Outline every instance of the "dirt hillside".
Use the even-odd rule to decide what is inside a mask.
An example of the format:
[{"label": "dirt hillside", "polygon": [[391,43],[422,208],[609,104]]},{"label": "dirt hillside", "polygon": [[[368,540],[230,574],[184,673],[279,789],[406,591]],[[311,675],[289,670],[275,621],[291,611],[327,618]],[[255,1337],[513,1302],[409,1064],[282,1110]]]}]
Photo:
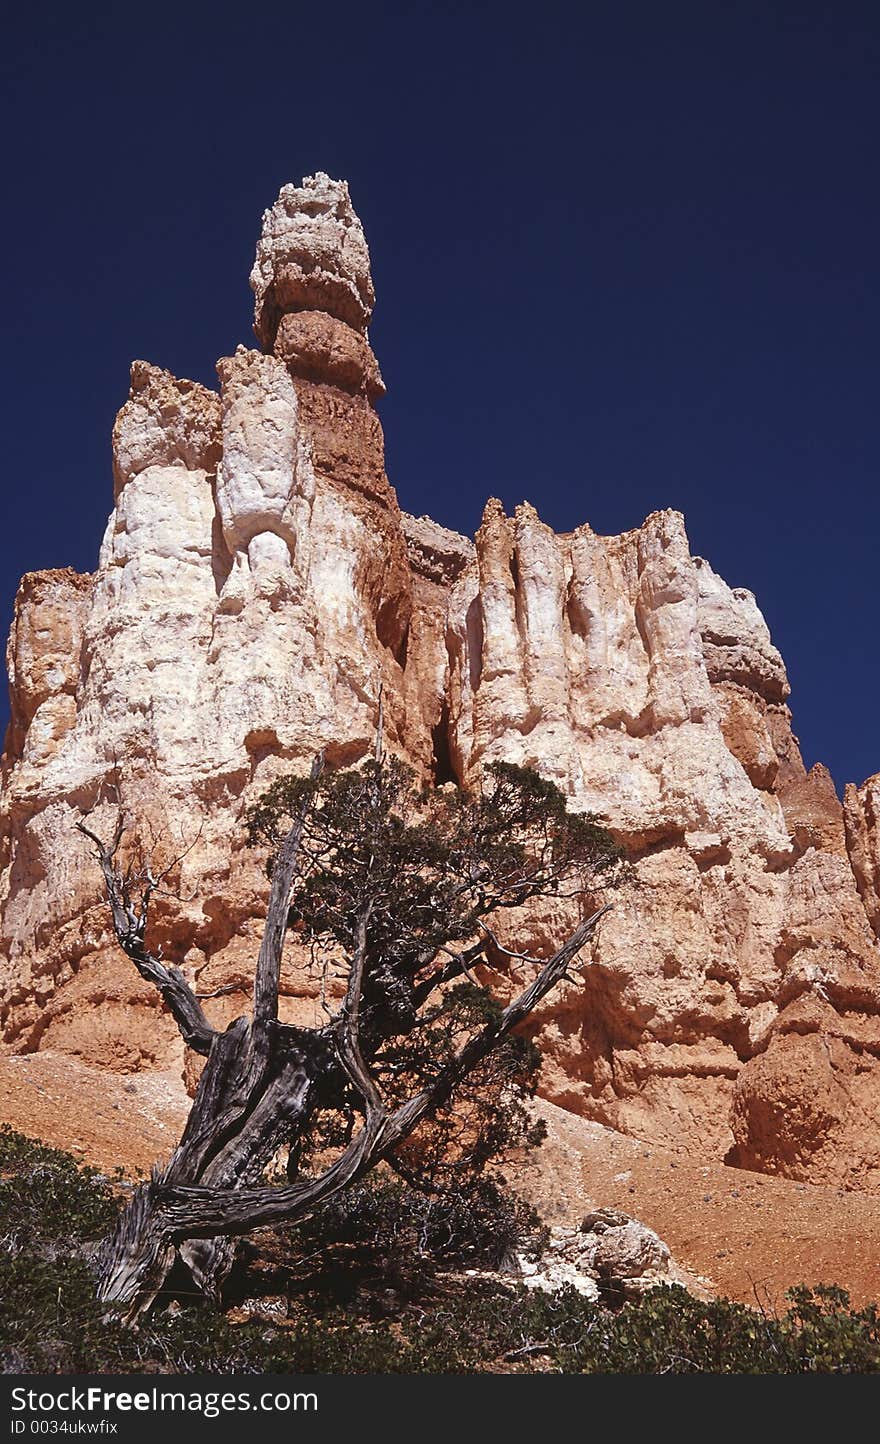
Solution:
[{"label": "dirt hillside", "polygon": [[[617,1207],[657,1230],[681,1266],[704,1280],[712,1292],[772,1309],[783,1305],[785,1290],[799,1283],[835,1283],[847,1289],[857,1305],[880,1299],[880,1195],[791,1182],[716,1164],[695,1163],[688,1154],[646,1143],[581,1119],[547,1102],[537,1104],[550,1136],[533,1163],[510,1174],[551,1222],[575,1222],[593,1206]],[[68,1056],[43,1052],[24,1056],[0,1056],[0,1118],[21,1131],[68,1150],[108,1172],[120,1166],[128,1173],[145,1172],[174,1147],[190,1103],[175,1073],[116,1075],[87,1069]]]}]

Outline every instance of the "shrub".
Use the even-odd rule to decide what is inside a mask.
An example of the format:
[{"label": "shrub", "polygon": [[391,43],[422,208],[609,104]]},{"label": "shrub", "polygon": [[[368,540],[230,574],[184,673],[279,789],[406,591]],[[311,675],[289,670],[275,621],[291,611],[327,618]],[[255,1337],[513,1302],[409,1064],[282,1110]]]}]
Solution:
[{"label": "shrub", "polygon": [[[345,1306],[299,1293],[288,1294],[286,1319],[276,1324],[253,1320],[239,1325],[201,1303],[157,1313],[135,1330],[103,1317],[95,1293],[89,1253],[118,1206],[110,1181],[64,1154],[3,1127],[0,1131],[0,1364],[5,1372],[110,1373],[465,1373],[503,1370],[578,1373],[880,1373],[880,1317],[875,1306],[853,1311],[847,1294],[836,1286],[792,1290],[789,1309],[778,1319],[724,1299],[701,1302],[679,1287],[659,1288],[614,1313],[567,1288],[549,1296],[494,1280],[440,1273],[440,1268],[485,1266],[498,1256],[502,1236],[517,1238],[535,1219],[499,1194],[478,1191],[466,1204],[413,1193],[386,1179],[371,1180],[296,1230],[278,1236],[292,1272],[301,1265],[304,1246],[320,1254],[321,1268],[370,1264],[382,1296],[401,1274],[408,1286],[385,1301],[387,1317],[376,1318],[372,1301],[355,1290]],[[491,1235],[500,1208],[499,1238]]]},{"label": "shrub", "polygon": [[371,1177],[331,1201],[288,1235],[290,1251],[313,1254],[317,1248],[325,1259],[348,1248],[352,1254],[398,1272],[414,1269],[428,1277],[437,1267],[498,1269],[511,1251],[539,1241],[543,1234],[539,1218],[529,1206],[505,1191],[500,1181],[483,1176],[465,1188],[425,1193],[382,1175]]}]

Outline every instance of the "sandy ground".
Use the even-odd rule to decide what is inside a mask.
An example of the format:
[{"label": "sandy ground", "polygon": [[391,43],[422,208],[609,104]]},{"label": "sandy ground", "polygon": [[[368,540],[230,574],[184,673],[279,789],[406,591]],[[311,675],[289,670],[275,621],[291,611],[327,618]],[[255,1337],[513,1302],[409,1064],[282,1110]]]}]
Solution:
[{"label": "sandy ground", "polygon": [[110,1174],[119,1166],[129,1174],[148,1173],[154,1163],[168,1156],[178,1141],[190,1104],[178,1073],[142,1073],[131,1076],[86,1068],[72,1057],[47,1051],[21,1056],[0,1054],[0,1119],[21,1132],[68,1151]]},{"label": "sandy ground", "polygon": [[[668,1244],[679,1266],[719,1294],[771,1309],[783,1307],[785,1290],[799,1283],[835,1283],[847,1289],[856,1305],[880,1299],[880,1193],[861,1193],[803,1184],[698,1161],[585,1121],[548,1103],[538,1104],[550,1136],[532,1164],[516,1173],[517,1180],[550,1222],[577,1222],[587,1210],[600,1205],[617,1208],[653,1227]],[[25,1056],[0,1055],[0,1118],[23,1132],[70,1151],[110,1173],[119,1165],[129,1173],[147,1172],[153,1163],[168,1156],[179,1135],[190,1104],[178,1075],[162,1073],[123,1075],[92,1071],[66,1055],[43,1052]]]},{"label": "sandy ground", "polygon": [[545,1161],[531,1169],[528,1190],[550,1221],[571,1222],[593,1205],[617,1208],[648,1224],[666,1241],[679,1265],[708,1281],[714,1293],[770,1309],[785,1308],[785,1290],[799,1284],[836,1284],[848,1290],[855,1305],[880,1301],[880,1195],[793,1182],[706,1162],[614,1132],[543,1102],[538,1107],[548,1124],[549,1138],[542,1150],[551,1166],[542,1176]]}]

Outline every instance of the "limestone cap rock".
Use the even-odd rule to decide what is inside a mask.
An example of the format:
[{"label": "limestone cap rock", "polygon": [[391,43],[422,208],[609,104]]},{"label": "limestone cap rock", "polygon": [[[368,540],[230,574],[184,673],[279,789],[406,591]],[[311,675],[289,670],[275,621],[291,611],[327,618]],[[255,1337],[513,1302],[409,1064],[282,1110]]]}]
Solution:
[{"label": "limestone cap rock", "polygon": [[272,351],[281,316],[291,312],[321,311],[364,334],[375,303],[368,248],[362,225],[352,205],[347,183],[321,172],[303,179],[302,185],[284,184],[274,205],[264,212],[262,230],[249,282],[255,294],[254,330],[264,350]]}]

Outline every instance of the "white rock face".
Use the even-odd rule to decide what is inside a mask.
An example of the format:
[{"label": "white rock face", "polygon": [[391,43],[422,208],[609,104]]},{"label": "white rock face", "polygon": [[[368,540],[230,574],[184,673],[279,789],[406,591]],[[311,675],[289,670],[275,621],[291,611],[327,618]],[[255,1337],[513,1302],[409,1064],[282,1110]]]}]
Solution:
[{"label": "white rock face", "polygon": [[845,814],[847,845],[859,892],[874,930],[880,935],[880,773],[868,779],[862,787],[858,788],[851,784],[846,788],[845,803]]},{"label": "white rock face", "polygon": [[[555,534],[526,503],[510,518],[491,500],[474,543],[424,518],[403,517],[385,474],[381,426],[371,403],[382,387],[364,332],[374,302],[366,244],[345,185],[320,175],[283,191],[266,216],[253,276],[263,353],[242,348],[219,363],[220,394],[138,361],[113,433],[116,498],[94,577],[49,571],[23,579],[7,654],[13,711],[2,773],[0,980],[6,1041],[15,1048],[66,1047],[121,1068],[170,1063],[156,1004],[111,948],[98,874],[74,824],[87,807],[107,826],[121,785],[124,805],[161,852],[185,854],[156,916],[157,941],[217,998],[210,1005],[221,1022],[243,1009],[267,886],[257,861],[244,846],[244,811],[281,770],[304,769],[319,746],[332,764],[355,763],[372,749],[381,687],[387,744],[426,778],[476,787],[493,759],[533,766],[560,786],[576,808],[602,814],[630,855],[634,878],[603,923],[581,983],[549,1003],[542,1018],[543,1090],[554,1101],[613,1127],[712,1156],[836,1183],[880,1186],[880,955],[878,779],[848,792],[845,818],[825,770],[805,771],[790,725],[786,672],[751,593],[730,588],[690,551],[682,516],[664,510],[624,535]],[[507,934],[525,951],[547,950],[575,921],[558,902],[507,920]],[[314,1022],[316,983],[294,952],[284,981],[287,1016]]]},{"label": "white rock face", "polygon": [[782,657],[772,643],[768,629],[752,593],[742,588],[730,589],[703,558],[692,558],[696,573],[698,624],[707,674],[713,683],[730,682],[751,688],[768,702],[783,703],[790,691]]},{"label": "white rock face", "polygon": [[[394,651],[406,629],[409,575],[397,501],[384,475],[381,428],[369,402],[379,374],[365,339],[338,318],[344,296],[359,298],[356,322],[362,332],[372,301],[368,252],[345,185],[320,176],[286,189],[268,217],[254,275],[280,307],[306,304],[308,287],[320,276],[322,312],[297,311],[335,344],[309,351],[307,380],[274,356],[242,348],[219,363],[220,395],[142,362],[133,363],[130,395],[113,428],[115,505],[92,579],[52,572],[24,580],[8,653],[15,712],[4,763],[0,963],[6,1030],[22,1046],[34,1046],[48,1027],[54,1039],[70,1009],[58,992],[75,985],[81,1008],[107,1001],[107,927],[88,850],[74,828],[83,808],[95,807],[97,823],[111,816],[119,779],[125,805],[168,852],[192,846],[181,864],[181,899],[167,904],[168,924],[198,969],[225,947],[260,909],[264,886],[256,860],[243,850],[242,813],[282,766],[304,764],[322,746],[331,761],[356,760],[372,747],[380,689],[384,686],[386,738],[401,750],[430,756],[430,727],[403,700],[402,669]],[[112,999],[120,1024],[138,984]],[[350,375],[339,355],[351,334],[357,366]],[[133,1053],[109,1039],[109,1056]],[[357,381],[373,365],[371,392]]]},{"label": "white rock face", "polygon": [[255,537],[272,532],[284,541],[291,554],[295,551],[298,532],[308,532],[309,504],[314,498],[315,482],[306,456],[300,457],[301,442],[296,391],[286,367],[273,357],[239,347],[234,357],[218,363],[221,386],[223,451],[217,474],[216,498],[226,546],[232,556],[247,551]]},{"label": "white rock face", "polygon": [[113,430],[113,460],[116,498],[131,479],[154,465],[178,466],[185,470],[213,473],[220,453],[219,401],[217,395],[196,383],[175,378],[169,373],[142,361],[134,361],[131,368],[129,400],[118,414]]},{"label": "white rock face", "polygon": [[[700,613],[700,579],[710,570],[690,556],[682,516],[671,512],[654,514],[639,531],[612,538],[597,537],[587,527],[559,538],[524,504],[511,522],[492,501],[477,537],[477,561],[457,585],[449,610],[453,743],[466,777],[486,761],[499,757],[541,767],[583,808],[607,814],[634,840],[649,841],[689,832],[730,838],[741,830],[769,856],[791,853],[780,805],[759,795],[723,738],[720,707],[706,665]],[[743,604],[749,636],[764,621]],[[738,604],[724,584],[712,576],[716,595]],[[779,659],[766,637],[767,657]]]},{"label": "white rock face", "polygon": [[539,1257],[518,1256],[515,1264],[525,1287],[552,1293],[568,1285],[589,1300],[599,1301],[603,1287],[633,1297],[674,1280],[670,1276],[670,1250],[655,1232],[642,1223],[612,1210],[600,1210],[586,1218],[579,1230],[558,1225],[551,1228],[549,1245]]}]

